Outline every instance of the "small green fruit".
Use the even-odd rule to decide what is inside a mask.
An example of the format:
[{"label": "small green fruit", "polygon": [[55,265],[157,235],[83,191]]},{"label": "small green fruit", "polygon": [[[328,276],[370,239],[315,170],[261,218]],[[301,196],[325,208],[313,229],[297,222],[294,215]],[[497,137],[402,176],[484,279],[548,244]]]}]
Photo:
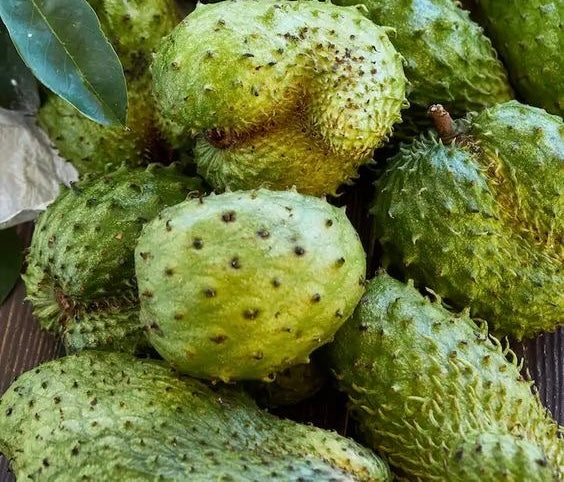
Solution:
[{"label": "small green fruit", "polygon": [[315,349],[331,340],[335,332],[352,312],[364,290],[365,254],[357,234],[343,211],[320,199],[289,192],[259,191],[237,192],[189,200],[167,209],[144,228],[136,249],[136,271],[141,301],[141,321],[147,327],[150,341],[160,354],[182,372],[198,377],[223,380],[246,379],[272,380],[275,373],[295,364],[308,363],[308,355]]},{"label": "small green fruit", "polygon": [[401,58],[388,39],[386,29],[376,26],[354,8],[337,7],[329,3],[306,1],[241,0],[207,5],[200,4],[163,42],[152,65],[157,105],[163,117],[198,135],[195,153],[200,172],[215,189],[251,189],[263,186],[275,189],[286,189],[295,185],[299,191],[310,194],[334,193],[340,185],[355,176],[358,166],[370,161],[374,149],[385,142],[405,105],[405,80]]},{"label": "small green fruit", "polygon": [[184,200],[189,192],[200,188],[199,180],[182,176],[173,165],[166,169],[153,164],[145,170],[121,168],[110,174],[94,179],[86,179],[61,192],[57,199],[38,220],[28,257],[28,267],[24,278],[28,298],[32,304],[36,315],[44,328],[62,335],[68,351],[97,347],[134,351],[146,342],[138,321],[138,301],[134,272],[134,246],[144,224],[154,217],[162,208]]},{"label": "small green fruit", "polygon": [[473,482],[523,481],[556,482],[564,477],[564,440],[558,437],[560,429],[542,405],[537,395],[531,392],[532,383],[523,379],[514,353],[502,347],[499,341],[488,335],[486,325],[478,326],[464,313],[455,315],[444,309],[440,302],[432,303],[411,286],[396,281],[383,272],[368,284],[367,290],[354,314],[337,333],[334,343],[328,348],[331,365],[342,389],[348,393],[352,408],[371,447],[386,455],[396,469],[411,480]]},{"label": "small green fruit", "polygon": [[533,336],[540,331],[552,331],[564,323],[564,126],[562,119],[541,110],[512,101],[495,106],[452,125],[450,118],[436,113],[440,131],[439,136],[434,132],[403,148],[378,183],[378,193],[372,211],[384,253],[383,264],[399,269],[422,286],[428,286],[459,309],[469,305],[472,315],[489,320],[498,334],[520,338]]},{"label": "small green fruit", "polygon": [[518,91],[527,102],[544,108],[551,113],[564,116],[564,0],[505,0],[501,2],[497,0],[477,0],[478,8],[487,30],[508,67],[511,79]]},{"label": "small green fruit", "polygon": [[81,480],[112,481],[153,481],[157,480],[202,482],[215,481],[290,481],[321,480],[383,482],[392,480],[387,464],[367,449],[335,433],[277,418],[259,410],[249,397],[240,392],[226,388],[212,389],[193,379],[176,377],[160,362],[136,359],[126,354],[87,352],[49,362],[23,375],[0,400],[0,449],[10,460],[17,479],[65,482]]}]

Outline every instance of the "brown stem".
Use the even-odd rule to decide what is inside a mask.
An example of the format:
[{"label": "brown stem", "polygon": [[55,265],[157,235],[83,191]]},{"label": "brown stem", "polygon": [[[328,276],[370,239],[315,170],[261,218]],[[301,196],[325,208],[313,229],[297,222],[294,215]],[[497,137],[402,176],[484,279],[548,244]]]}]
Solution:
[{"label": "brown stem", "polygon": [[205,132],[204,135],[207,141],[213,146],[220,149],[225,149],[230,147],[234,144],[235,140],[234,136],[230,136],[230,135],[218,129],[212,129]]},{"label": "brown stem", "polygon": [[428,115],[431,119],[442,141],[446,143],[452,141],[457,135],[455,124],[451,116],[443,106],[439,104],[433,104],[428,110]]}]

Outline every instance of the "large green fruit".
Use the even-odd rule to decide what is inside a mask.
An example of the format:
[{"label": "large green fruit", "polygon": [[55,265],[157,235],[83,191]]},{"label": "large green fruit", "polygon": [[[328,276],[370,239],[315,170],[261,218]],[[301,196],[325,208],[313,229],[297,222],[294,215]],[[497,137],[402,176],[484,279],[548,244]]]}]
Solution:
[{"label": "large green fruit", "polygon": [[[161,38],[170,32],[179,21],[174,0],[91,0],[90,2],[98,15],[104,32],[110,39],[123,65],[128,87],[128,115],[126,128],[103,126],[88,119],[70,104],[52,93],[38,113],[39,124],[46,130],[55,146],[64,158],[72,162],[80,173],[100,172],[117,167],[123,163],[132,166],[147,165],[151,160],[163,162],[171,158],[171,152],[162,132],[163,122],[156,114],[151,91],[151,80],[148,65]],[[165,125],[168,131],[173,130],[174,126]]]},{"label": "large green fruit", "polygon": [[134,272],[134,246],[144,224],[153,218],[162,208],[183,201],[189,192],[200,187],[198,180],[181,175],[174,166],[165,168],[153,165],[144,170],[121,168],[110,174],[92,179],[86,179],[61,192],[57,199],[38,220],[28,257],[28,267],[24,278],[28,298],[32,303],[35,313],[44,328],[62,335],[67,350],[72,351],[95,347],[133,351],[146,342],[138,321],[138,300]]},{"label": "large green fruit", "polygon": [[352,408],[371,447],[386,455],[399,472],[411,480],[473,482],[523,481],[556,482],[564,477],[564,441],[558,435],[560,429],[550,417],[537,396],[530,391],[532,383],[521,378],[515,355],[488,334],[485,324],[478,326],[464,313],[455,315],[446,310],[440,303],[427,300],[412,286],[405,285],[380,272],[370,283],[355,313],[338,332],[329,352],[332,367],[342,389],[348,393]]},{"label": "large green fruit", "polygon": [[299,191],[311,194],[334,193],[339,185],[355,176],[358,166],[370,161],[374,149],[383,144],[392,131],[393,124],[400,120],[400,110],[405,104],[405,81],[401,58],[387,38],[386,29],[376,26],[355,9],[311,1],[240,0],[207,5],[200,4],[162,43],[152,67],[157,105],[163,117],[198,135],[195,153],[200,172],[216,189],[251,189],[263,186],[279,190],[296,186]]},{"label": "large green fruit", "polygon": [[369,450],[335,433],[277,418],[259,410],[244,393],[224,388],[213,390],[197,380],[176,378],[161,362],[137,360],[126,354],[87,352],[49,362],[23,375],[0,400],[0,451],[10,458],[17,479],[64,482],[81,480],[92,481],[238,481],[309,481],[318,480],[384,482],[392,479],[387,465]]},{"label": "large green fruit", "polygon": [[480,0],[476,0],[482,19],[497,48],[507,64],[511,79],[518,91],[527,102],[544,108],[551,113],[564,116],[564,0]]},{"label": "large green fruit", "polygon": [[377,196],[372,211],[384,253],[384,266],[391,265],[416,281],[417,285],[429,287],[460,309],[469,305],[472,315],[489,320],[498,334],[529,337],[543,330],[552,331],[564,322],[564,126],[561,118],[511,100],[451,125],[448,117],[436,117],[444,120],[440,136],[433,132],[403,148],[377,185]]},{"label": "large green fruit", "polygon": [[408,96],[411,104],[424,109],[435,103],[443,103],[453,114],[461,114],[510,100],[512,95],[505,71],[489,41],[480,27],[469,18],[468,12],[464,10],[453,0],[335,0],[337,4],[351,5],[362,4],[367,8],[367,15],[377,24],[395,28],[395,35],[390,35],[390,40],[406,60],[405,71],[412,88]]},{"label": "large green fruit", "polygon": [[135,259],[141,306],[141,322],[147,326],[150,341],[160,354],[181,371],[194,376],[227,381],[235,379],[273,379],[275,373],[295,364],[308,362],[308,355],[316,348],[332,339],[335,332],[351,314],[364,290],[365,254],[357,234],[343,211],[320,199],[290,191],[280,192],[260,190],[249,192],[236,192],[189,200],[167,209],[144,228],[137,245]]}]

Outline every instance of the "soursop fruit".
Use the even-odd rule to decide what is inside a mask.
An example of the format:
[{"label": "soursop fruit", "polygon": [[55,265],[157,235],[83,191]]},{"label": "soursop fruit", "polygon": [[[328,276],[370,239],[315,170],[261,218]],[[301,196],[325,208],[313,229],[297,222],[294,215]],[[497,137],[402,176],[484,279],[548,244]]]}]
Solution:
[{"label": "soursop fruit", "polygon": [[349,396],[350,404],[371,447],[385,455],[398,472],[411,480],[472,482],[523,481],[556,482],[564,477],[564,440],[559,437],[560,429],[542,405],[537,395],[531,392],[532,383],[523,379],[514,353],[502,347],[499,341],[489,336],[485,323],[479,326],[464,313],[452,314],[438,302],[430,302],[411,285],[406,285],[381,272],[370,283],[354,314],[337,333],[334,343],[329,346],[329,359],[340,386]]},{"label": "soursop fruit", "polygon": [[107,169],[114,169],[125,163],[130,166],[145,166],[151,161],[163,162],[172,158],[172,152],[161,130],[174,131],[174,126],[168,126],[156,113],[151,91],[151,78],[148,67],[153,53],[162,37],[169,33],[179,21],[174,0],[89,0],[100,20],[103,31],[109,37],[122,63],[128,86],[128,118],[126,127],[106,127],[87,118],[65,100],[53,94],[49,95],[46,102],[39,111],[38,124],[46,130],[55,146],[66,159],[72,162],[80,173],[103,172]]},{"label": "soursop fruit", "polygon": [[434,114],[440,133],[431,132],[402,149],[377,184],[377,195],[372,211],[384,254],[383,264],[398,269],[421,286],[429,287],[459,310],[469,305],[472,315],[489,320],[499,335],[512,335],[518,339],[532,336],[540,331],[552,331],[564,323],[564,126],[562,119],[542,110],[512,101],[493,107],[455,123],[436,108]]},{"label": "soursop fruit", "polygon": [[363,292],[366,266],[365,254],[358,236],[343,211],[318,198],[287,191],[278,192],[263,190],[236,192],[189,200],[164,210],[144,228],[136,247],[135,262],[141,305],[141,321],[147,328],[149,339],[155,349],[179,371],[198,377],[227,381],[241,379],[273,381],[274,374],[292,365],[309,362],[308,355],[315,349],[331,340],[335,332],[352,312]]},{"label": "soursop fruit", "polygon": [[0,420],[0,449],[11,461],[13,471],[18,478],[61,482],[81,480],[111,481],[120,480],[260,481],[267,480],[293,481],[316,480],[357,481],[390,481],[391,477],[387,464],[369,450],[335,433],[277,418],[259,410],[249,397],[240,392],[225,388],[213,389],[193,379],[176,377],[162,362],[136,359],[126,354],[86,352],[47,363],[23,375],[0,400],[0,408],[4,415]]},{"label": "soursop fruit", "polygon": [[431,104],[442,103],[454,114],[461,115],[474,110],[478,111],[495,104],[511,100],[512,94],[504,67],[498,59],[489,39],[485,36],[481,28],[469,18],[468,12],[464,10],[454,0],[336,0],[335,3],[342,5],[364,5],[366,14],[377,24],[392,27],[396,35],[390,35],[391,42],[406,60],[405,73],[411,85],[408,100],[418,110],[426,110]]},{"label": "soursop fruit", "polygon": [[24,277],[28,298],[43,328],[61,335],[68,351],[97,347],[130,351],[135,351],[147,343],[139,323],[138,299],[134,271],[134,246],[144,224],[156,216],[161,209],[184,200],[189,192],[200,188],[199,180],[181,175],[175,165],[165,168],[153,164],[145,169],[131,169],[123,167],[109,174],[91,179],[86,179],[63,190],[56,200],[38,219],[27,260],[28,267]]},{"label": "soursop fruit", "polygon": [[314,396],[323,386],[327,379],[326,373],[319,364],[313,360],[306,364],[293,365],[277,374],[275,380],[271,382],[260,382],[254,381],[245,383],[245,389],[256,399],[258,404],[265,407],[274,408],[282,406],[294,405]]},{"label": "soursop fruit", "polygon": [[161,44],[151,68],[157,105],[162,117],[196,134],[195,158],[200,172],[215,189],[290,188],[295,185],[300,192],[316,195],[335,192],[340,185],[356,176],[357,168],[371,159],[374,149],[385,143],[404,106],[406,82],[400,57],[387,37],[388,30],[377,26],[352,7],[348,8],[312,1],[239,0],[198,6]]},{"label": "soursop fruit", "polygon": [[475,0],[478,5],[477,11],[493,41],[507,65],[511,79],[517,90],[526,102],[542,107],[551,113],[564,116],[564,0],[506,0],[502,2],[494,0]]}]

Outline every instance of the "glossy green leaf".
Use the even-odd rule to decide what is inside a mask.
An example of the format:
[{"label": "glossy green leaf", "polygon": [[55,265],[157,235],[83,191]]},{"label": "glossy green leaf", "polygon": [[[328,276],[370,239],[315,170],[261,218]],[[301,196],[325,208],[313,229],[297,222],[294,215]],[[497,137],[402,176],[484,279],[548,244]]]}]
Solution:
[{"label": "glossy green leaf", "polygon": [[0,107],[13,110],[20,110],[30,113],[34,113],[38,111],[40,100],[37,85],[35,78],[29,69],[21,59],[15,48],[11,39],[4,25],[0,21]]},{"label": "glossy green leaf", "polygon": [[122,67],[115,52],[101,30],[100,24],[93,10],[86,0],[0,0],[0,14],[20,55],[38,79],[54,92],[67,100],[88,117],[102,124],[109,125],[125,124],[127,105],[126,85]]},{"label": "glossy green leaf", "polygon": [[17,236],[15,228],[4,230],[0,230],[0,306],[13,288],[19,277],[23,256],[23,248],[20,238]]}]

